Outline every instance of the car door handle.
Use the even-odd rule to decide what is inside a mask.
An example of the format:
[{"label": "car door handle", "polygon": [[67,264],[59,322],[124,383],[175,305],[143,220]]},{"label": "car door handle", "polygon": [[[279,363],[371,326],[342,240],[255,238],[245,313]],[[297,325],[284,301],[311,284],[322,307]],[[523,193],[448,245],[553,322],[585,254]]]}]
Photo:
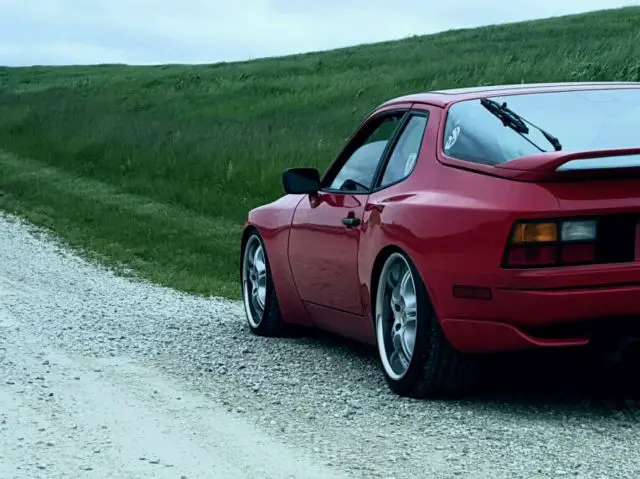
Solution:
[{"label": "car door handle", "polygon": [[354,217],[346,217],[342,219],[342,222],[345,226],[350,227],[358,226],[361,222],[360,218]]}]

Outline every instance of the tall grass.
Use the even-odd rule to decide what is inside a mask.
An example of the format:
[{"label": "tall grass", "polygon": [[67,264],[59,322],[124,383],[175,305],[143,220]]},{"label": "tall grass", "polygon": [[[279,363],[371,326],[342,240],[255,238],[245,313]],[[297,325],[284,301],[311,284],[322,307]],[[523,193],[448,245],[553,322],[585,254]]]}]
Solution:
[{"label": "tall grass", "polygon": [[238,238],[248,209],[281,196],[280,173],[285,168],[304,164],[325,169],[358,122],[378,103],[398,95],[434,89],[504,83],[594,80],[640,80],[640,8],[635,7],[539,21],[448,32],[441,34],[318,53],[229,64],[144,67],[118,66],[0,69],[0,149],[0,207],[23,214],[35,222],[50,227],[75,246],[112,263],[125,263],[153,280],[193,292],[236,297]]}]

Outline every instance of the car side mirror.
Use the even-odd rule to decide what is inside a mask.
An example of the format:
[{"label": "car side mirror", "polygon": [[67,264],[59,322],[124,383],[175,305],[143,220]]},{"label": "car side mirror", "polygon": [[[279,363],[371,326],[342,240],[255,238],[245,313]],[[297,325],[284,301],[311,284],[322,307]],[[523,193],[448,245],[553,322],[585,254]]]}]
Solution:
[{"label": "car side mirror", "polygon": [[319,190],[320,184],[320,175],[318,170],[314,168],[291,168],[283,172],[282,179],[284,191],[288,194],[314,194]]}]

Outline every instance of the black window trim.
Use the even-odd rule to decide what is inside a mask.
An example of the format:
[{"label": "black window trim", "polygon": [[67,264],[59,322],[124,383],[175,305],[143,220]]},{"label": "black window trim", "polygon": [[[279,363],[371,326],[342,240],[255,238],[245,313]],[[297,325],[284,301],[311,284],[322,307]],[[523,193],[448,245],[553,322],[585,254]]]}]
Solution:
[{"label": "black window trim", "polygon": [[[348,148],[367,127],[367,125],[373,122],[402,113],[398,125],[389,139],[376,168],[372,181],[372,186],[377,184],[381,163],[385,162],[390,150],[394,147],[398,137],[398,132],[403,130],[411,109],[409,108],[400,108],[396,109],[383,111],[371,117],[367,121],[355,134],[326,172],[321,180],[319,192],[332,194],[349,195],[369,195],[373,191],[372,187],[362,191],[348,191],[337,189],[332,189],[325,185],[330,177],[332,182],[342,169],[347,161],[356,150],[349,152]],[[345,160],[344,155],[348,155]]]}]

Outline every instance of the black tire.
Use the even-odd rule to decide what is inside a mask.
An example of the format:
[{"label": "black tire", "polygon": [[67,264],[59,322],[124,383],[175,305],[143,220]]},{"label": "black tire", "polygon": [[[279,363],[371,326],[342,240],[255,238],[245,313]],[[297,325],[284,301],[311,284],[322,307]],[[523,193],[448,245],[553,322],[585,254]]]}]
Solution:
[{"label": "black tire", "polygon": [[[414,281],[417,312],[417,321],[414,350],[403,377],[393,378],[388,372],[382,358],[384,347],[380,347],[380,323],[376,309],[376,335],[378,339],[378,349],[381,361],[381,367],[387,383],[392,391],[400,396],[416,398],[458,397],[472,392],[477,384],[479,371],[479,361],[475,357],[464,354],[457,350],[448,342],[438,320],[421,277],[410,258],[404,252],[396,251],[386,259],[385,264],[393,258],[397,259],[399,254],[406,261]],[[377,310],[379,289],[385,286],[380,284],[381,276],[379,274],[375,300]],[[381,271],[385,270],[384,265]]]},{"label": "black tire", "polygon": [[[272,278],[271,270],[266,249],[262,239],[257,231],[252,231],[247,237],[243,244],[241,259],[241,283],[243,303],[245,308],[245,312],[250,331],[257,336],[272,337],[282,336],[285,331],[285,324],[282,317]],[[259,245],[263,252],[264,264],[266,269],[264,303],[264,307],[262,311],[255,307],[250,298],[249,288],[251,284],[246,266],[249,259],[247,253],[252,253],[254,245]]]}]

